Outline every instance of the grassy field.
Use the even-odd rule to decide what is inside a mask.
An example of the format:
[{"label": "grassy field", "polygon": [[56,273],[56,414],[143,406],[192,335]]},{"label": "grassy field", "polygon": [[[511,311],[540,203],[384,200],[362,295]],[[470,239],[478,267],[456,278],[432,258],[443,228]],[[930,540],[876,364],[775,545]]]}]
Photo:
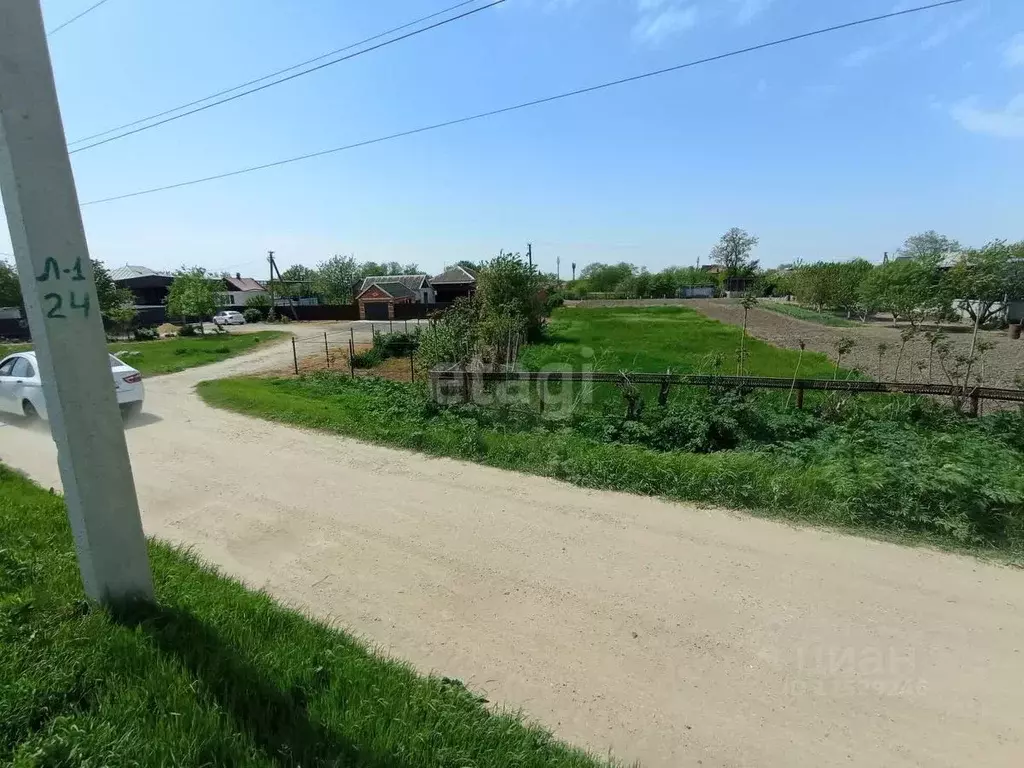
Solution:
[{"label": "grassy field", "polygon": [[[122,357],[123,361],[148,376],[179,372],[190,368],[220,361],[248,352],[257,346],[283,338],[288,334],[281,332],[262,332],[258,333],[240,333],[176,338],[139,342],[117,342],[108,344],[109,351]],[[31,349],[31,345],[0,346],[0,358],[14,352]],[[127,351],[129,355],[120,355]]]},{"label": "grassy field", "polygon": [[757,307],[792,317],[797,319],[833,327],[857,327],[863,325],[832,314],[819,312],[794,304],[766,300],[759,303]]},{"label": "grassy field", "polygon": [[589,768],[605,764],[552,739],[549,734],[510,715],[490,712],[458,680],[421,677],[404,664],[378,657],[348,635],[308,619],[202,566],[189,556],[158,543],[149,546],[159,606],[126,608],[109,614],[83,600],[70,529],[61,497],[43,490],[0,465],[0,764],[20,766],[361,766],[387,768],[460,766],[524,768]]},{"label": "grassy field", "polygon": [[1014,559],[1024,552],[1024,418],[1020,413],[995,414],[975,421],[959,417],[923,399],[893,398],[874,401],[834,399],[814,412],[779,409],[777,402],[704,393],[692,394],[661,409],[651,406],[639,422],[586,411],[570,421],[553,421],[507,409],[470,406],[440,409],[429,402],[423,386],[326,372],[296,379],[240,378],[203,382],[198,393],[211,405],[273,420],[423,452],[564,480],[579,485],[727,506],[801,522],[860,531],[908,542],[923,542]]},{"label": "grassy field", "polygon": [[[552,364],[566,364],[578,370],[586,364],[598,371],[631,370],[649,372],[715,372],[716,361],[719,373],[735,375],[740,338],[739,328],[707,318],[691,309],[680,307],[652,307],[648,308],[563,308],[556,310],[549,324],[549,341],[526,348],[521,360],[527,368],[536,370]],[[762,376],[791,377],[796,367],[799,352],[779,348],[749,337],[744,341],[748,356],[746,367],[748,374]],[[800,369],[802,377],[832,377],[834,366],[823,354],[804,353]]]}]

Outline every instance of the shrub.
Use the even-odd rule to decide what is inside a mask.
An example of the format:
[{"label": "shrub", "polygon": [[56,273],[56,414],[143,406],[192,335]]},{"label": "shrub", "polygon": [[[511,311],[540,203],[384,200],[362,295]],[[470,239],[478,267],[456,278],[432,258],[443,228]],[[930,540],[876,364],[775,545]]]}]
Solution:
[{"label": "shrub", "polygon": [[194,325],[187,323],[180,328],[178,335],[182,337],[193,337],[198,335],[198,331]]},{"label": "shrub", "polygon": [[264,313],[260,308],[254,307],[247,307],[243,312],[243,316],[247,323],[261,322],[264,318]]},{"label": "shrub", "polygon": [[159,339],[159,333],[155,327],[141,327],[135,329],[132,334],[135,341],[146,341]]},{"label": "shrub", "polygon": [[380,364],[384,359],[376,348],[359,352],[352,356],[352,365],[356,368],[372,368]]},{"label": "shrub", "polygon": [[394,357],[407,357],[418,348],[420,338],[418,333],[408,333],[400,332],[392,333],[374,332],[373,347],[383,359]]}]

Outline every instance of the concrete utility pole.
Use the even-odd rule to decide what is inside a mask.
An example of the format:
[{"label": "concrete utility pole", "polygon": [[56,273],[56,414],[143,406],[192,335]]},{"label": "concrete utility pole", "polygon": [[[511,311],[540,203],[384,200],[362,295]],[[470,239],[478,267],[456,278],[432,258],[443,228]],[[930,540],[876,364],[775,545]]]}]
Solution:
[{"label": "concrete utility pole", "polygon": [[275,305],[274,282],[274,251],[268,251],[269,273],[269,284],[268,286],[270,295],[271,311],[273,313]]},{"label": "concrete utility pole", "polygon": [[528,243],[528,260],[531,270],[533,266],[532,253],[532,243]]},{"label": "concrete utility pole", "polygon": [[58,451],[58,463],[85,591],[90,598],[106,603],[128,599],[153,599],[153,586],[121,416],[117,403],[94,279],[57,99],[39,0],[0,0],[0,183],[22,291],[40,369],[51,432]]}]

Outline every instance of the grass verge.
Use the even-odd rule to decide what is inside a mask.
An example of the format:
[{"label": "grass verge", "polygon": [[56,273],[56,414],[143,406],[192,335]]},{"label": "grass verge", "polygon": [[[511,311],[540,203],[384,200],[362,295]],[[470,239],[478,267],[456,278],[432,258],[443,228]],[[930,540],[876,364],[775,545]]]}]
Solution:
[{"label": "grass verge", "polygon": [[62,499],[0,465],[0,697],[0,763],[14,765],[367,766],[387,768],[414,766],[490,766],[591,768],[603,764],[508,715],[491,713],[457,680],[420,677],[405,664],[375,656],[354,638],[292,612],[199,564],[194,558],[156,542],[149,544],[159,607],[136,607],[108,613],[83,600],[73,545]]},{"label": "grass verge", "polygon": [[[250,351],[257,346],[285,338],[288,334],[283,332],[270,331],[255,333],[212,334],[207,336],[185,337],[139,342],[115,342],[108,345],[108,350],[145,375],[150,376],[179,372],[191,368],[221,361]],[[0,358],[12,353],[32,349],[31,345],[0,346]]]},{"label": "grass verge", "polygon": [[794,304],[765,300],[758,303],[758,308],[762,308],[776,313],[786,315],[801,320],[833,327],[857,327],[863,325],[828,313],[819,312]]},{"label": "grass verge", "polygon": [[565,480],[578,485],[722,505],[786,519],[1011,558],[1024,552],[1024,419],[1018,414],[998,414],[975,421],[953,418],[926,401],[902,398],[888,401],[881,408],[860,407],[853,401],[832,404],[846,410],[834,422],[788,411],[776,417],[778,423],[756,425],[757,431],[786,436],[781,440],[744,443],[741,428],[736,450],[655,450],[638,443],[665,427],[670,438],[684,433],[717,437],[732,421],[764,419],[744,402],[707,420],[706,406],[672,412],[655,425],[623,421],[604,428],[602,413],[576,424],[528,420],[517,422],[515,413],[471,406],[440,411],[427,400],[421,385],[322,373],[296,379],[225,379],[201,383],[198,392],[208,404],[281,422],[319,429],[369,441]]}]

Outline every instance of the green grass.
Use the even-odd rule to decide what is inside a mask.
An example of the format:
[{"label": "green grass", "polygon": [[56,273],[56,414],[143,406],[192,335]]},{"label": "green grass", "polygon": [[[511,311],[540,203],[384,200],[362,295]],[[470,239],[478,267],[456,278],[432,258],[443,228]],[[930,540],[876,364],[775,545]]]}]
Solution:
[{"label": "green grass", "polygon": [[833,314],[819,312],[794,304],[766,300],[759,303],[758,307],[801,320],[833,327],[856,327],[860,324]]},{"label": "green grass", "polygon": [[357,766],[396,768],[456,766],[533,768],[543,766],[586,768],[603,764],[552,739],[549,734],[510,715],[490,712],[457,680],[420,677],[405,664],[376,656],[354,638],[286,609],[201,565],[194,558],[156,542],[149,545],[159,607],[129,607],[110,613],[83,600],[72,540],[62,499],[0,466],[0,715],[0,764],[19,766]]},{"label": "green grass", "polygon": [[[583,365],[598,371],[630,370],[648,372],[714,372],[713,360],[717,355],[720,364],[719,373],[735,374],[741,329],[708,318],[691,309],[679,307],[652,307],[648,308],[562,308],[555,311],[549,324],[549,342],[526,347],[520,360],[529,369],[536,370],[554,364],[570,365],[579,371]],[[778,348],[748,336],[744,344],[748,354],[747,371],[754,376],[792,377],[796,366],[799,352]],[[805,351],[800,369],[801,377],[832,377],[834,366],[824,355]]]},{"label": "green grass", "polygon": [[[179,372],[194,367],[221,361],[250,351],[258,345],[278,340],[285,337],[286,333],[276,332],[213,334],[205,336],[185,337],[139,342],[115,342],[108,345],[109,352],[120,356],[124,362],[148,376]],[[0,346],[0,358],[14,352],[31,349],[31,345]],[[120,355],[126,351],[129,355]]]},{"label": "green grass", "polygon": [[[426,400],[422,386],[324,373],[296,379],[228,379],[201,383],[199,393],[208,404],[264,418],[414,450],[560,479],[582,486],[721,505],[785,519],[1012,558],[1024,551],[1024,416],[1003,413],[979,420],[962,419],[924,400],[897,398],[872,403],[837,400],[832,404],[841,414],[830,421],[818,416],[805,437],[781,443],[741,444],[737,449],[695,453],[679,450],[656,450],[633,443],[631,433],[649,427],[640,422],[619,422],[614,438],[601,438],[603,415],[577,424],[516,419],[516,414],[472,406],[441,411]],[[670,412],[680,430],[691,429],[686,420],[703,419],[705,410]],[[723,413],[711,430],[751,415],[742,407]],[[786,423],[798,417],[791,412],[769,417]]]}]

